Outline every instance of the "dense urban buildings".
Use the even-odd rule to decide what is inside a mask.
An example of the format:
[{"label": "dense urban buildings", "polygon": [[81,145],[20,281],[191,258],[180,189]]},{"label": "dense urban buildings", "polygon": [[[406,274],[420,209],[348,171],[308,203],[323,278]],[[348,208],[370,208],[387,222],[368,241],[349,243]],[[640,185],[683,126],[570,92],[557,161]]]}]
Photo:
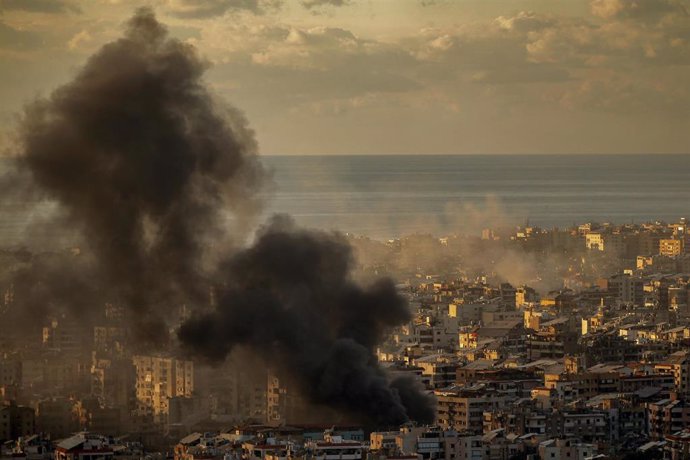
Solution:
[{"label": "dense urban buildings", "polygon": [[[104,302],[96,319],[85,320],[66,311],[40,319],[30,333],[12,333],[12,325],[3,321],[0,361],[0,433],[2,456],[90,460],[121,457],[140,458],[146,452],[170,452],[176,459],[211,458],[306,458],[358,460],[362,458],[507,460],[516,458],[579,459],[644,455],[651,458],[687,458],[690,441],[690,252],[688,226],[684,219],[678,222],[619,225],[589,223],[568,229],[498,228],[484,230],[481,237],[455,235],[439,238],[421,234],[382,243],[358,236],[350,239],[360,262],[356,276],[361,282],[386,274],[398,280],[397,291],[407,299],[413,320],[389,331],[375,354],[390,379],[406,375],[435,399],[435,422],[429,425],[410,422],[401,426],[373,426],[364,420],[350,420],[333,410],[310,405],[301,390],[262,361],[233,357],[215,365],[180,353],[175,343],[145,354],[132,343],[122,307]],[[18,299],[13,284],[3,284],[2,313],[5,319]],[[3,262],[8,269],[22,262],[20,251],[4,250]],[[183,310],[170,317],[185,318]]]}]

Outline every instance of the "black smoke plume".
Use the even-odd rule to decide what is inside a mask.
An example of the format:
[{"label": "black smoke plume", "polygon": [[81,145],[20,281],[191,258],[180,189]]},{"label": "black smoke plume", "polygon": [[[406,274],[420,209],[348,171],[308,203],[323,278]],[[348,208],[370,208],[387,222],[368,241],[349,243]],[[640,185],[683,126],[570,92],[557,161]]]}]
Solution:
[{"label": "black smoke plume", "polygon": [[98,270],[90,275],[94,283],[117,286],[121,299],[136,315],[140,338],[145,341],[161,341],[166,333],[163,317],[176,305],[204,302],[208,291],[201,276],[204,255],[212,243],[224,233],[221,211],[232,209],[239,221],[247,220],[241,214],[255,210],[255,191],[261,183],[262,171],[255,157],[256,143],[244,120],[236,111],[219,105],[205,88],[202,78],[206,65],[192,47],[170,38],[149,9],[142,9],[128,22],[125,37],[106,45],[89,60],[73,81],[57,89],[48,100],[38,100],[27,108],[19,133],[22,149],[17,161],[19,172],[28,174],[42,197],[59,202],[72,225],[77,226],[98,262]]},{"label": "black smoke plume", "polygon": [[[222,361],[235,345],[246,345],[295,381],[306,398],[375,424],[396,425],[411,419],[427,422],[434,418],[430,402],[410,380],[388,381],[373,352],[387,328],[401,324],[411,319],[405,303],[388,279],[361,288],[350,279],[352,257],[349,245],[337,235],[297,229],[283,218],[275,219],[258,234],[256,243],[247,249],[227,251],[226,237],[260,211],[256,196],[264,175],[255,155],[256,143],[243,118],[235,111],[219,105],[205,87],[202,78],[206,65],[191,47],[169,37],[149,9],[142,9],[129,21],[124,37],[105,46],[90,59],[72,82],[28,107],[19,131],[21,150],[17,158],[18,176],[30,178],[32,196],[57,202],[92,254],[86,265],[74,264],[75,270],[61,270],[53,265],[37,265],[42,287],[31,296],[23,294],[37,272],[20,272],[16,304],[25,303],[34,314],[40,314],[48,299],[70,303],[70,294],[84,301],[71,303],[85,309],[101,294],[103,302],[116,300],[134,317],[140,341],[163,343],[167,329],[166,321],[175,306],[208,304],[209,285],[218,286],[217,309],[194,316],[178,330],[181,342],[192,351]],[[215,254],[215,264],[208,265],[208,255]],[[235,220],[223,220],[229,210]]]},{"label": "black smoke plume", "polygon": [[286,217],[276,217],[259,234],[253,246],[232,256],[221,269],[227,284],[221,294],[215,311],[192,319],[182,325],[178,336],[187,347],[212,359],[223,360],[235,345],[248,346],[271,364],[289,375],[313,403],[329,405],[378,426],[398,425],[411,419],[430,423],[434,416],[431,400],[409,381],[400,379],[389,382],[377,362],[374,350],[387,329],[403,324],[411,319],[406,302],[396,291],[392,281],[384,278],[365,288],[356,284],[349,278],[353,260],[350,245],[339,235],[297,229]]}]

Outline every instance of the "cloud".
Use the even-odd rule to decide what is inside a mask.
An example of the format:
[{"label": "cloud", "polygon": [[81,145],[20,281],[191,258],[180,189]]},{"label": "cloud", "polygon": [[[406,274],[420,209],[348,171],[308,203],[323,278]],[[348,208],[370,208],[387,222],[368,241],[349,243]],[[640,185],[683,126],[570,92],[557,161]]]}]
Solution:
[{"label": "cloud", "polygon": [[[513,116],[524,120],[543,112],[555,126],[560,119],[565,127],[573,116],[593,118],[593,114],[644,119],[650,111],[661,120],[672,114],[682,120],[690,116],[677,105],[685,99],[685,68],[690,62],[690,20],[684,0],[581,0],[591,11],[578,16],[559,14],[560,7],[523,11],[500,10],[501,1],[481,11],[493,13],[462,21],[429,20],[457,7],[451,0],[414,0],[419,17],[383,31],[378,27],[383,19],[371,2],[348,0],[301,0],[293,2],[260,0],[155,0],[162,13],[196,21],[172,21],[171,34],[198,47],[213,65],[208,76],[215,89],[236,100],[256,119],[259,132],[265,131],[267,139],[276,130],[293,133],[278,121],[290,117],[306,126],[315,119],[350,119],[353,124],[373,126],[379,120],[414,121],[423,116],[440,139],[447,129],[450,148],[480,145],[478,129],[461,135],[452,126],[472,126],[471,117],[489,117],[485,124],[502,123],[507,127],[516,125]],[[53,30],[42,30],[39,22],[11,23],[9,15],[2,31],[4,55],[25,58],[29,47],[33,55],[43,39],[49,45],[58,43],[66,59],[78,55],[67,51],[100,44],[103,32],[79,23]],[[346,7],[348,15],[312,16],[313,11],[329,13]],[[195,34],[177,32],[182,23],[194,28]],[[289,142],[309,144],[316,141],[291,138]],[[648,108],[630,98],[642,97]],[[280,14],[273,14],[281,3],[286,6]],[[306,127],[300,137],[309,137]],[[422,4],[434,5],[422,11]]]},{"label": "cloud", "polygon": [[[571,17],[520,10],[512,15],[501,15],[492,20],[458,26],[420,29],[417,33],[380,40],[362,36],[345,27],[309,27],[280,23],[270,18],[254,16],[243,23],[218,23],[203,30],[200,40],[218,66],[213,73],[254,102],[258,99],[281,105],[291,112],[302,110],[319,115],[333,115],[374,109],[371,100],[392,111],[404,106],[430,109],[439,105],[459,113],[483,98],[516,110],[534,109],[539,106],[570,110],[599,110],[610,113],[614,106],[642,108],[623,102],[624,98],[636,93],[605,87],[596,91],[612,92],[607,106],[572,103],[573,98],[587,98],[587,81],[594,89],[603,75],[625,75],[636,69],[690,62],[690,20],[682,16],[664,16],[656,23],[611,15],[606,17]],[[673,89],[677,82],[669,81],[662,87],[653,83],[655,77],[649,72],[637,72],[631,76],[635,88],[653,88],[649,94],[674,94],[671,98],[661,97],[655,106],[659,110],[680,92]]]},{"label": "cloud", "polygon": [[264,14],[267,10],[278,9],[282,4],[282,0],[168,0],[168,6],[172,14],[179,17],[186,18],[205,19],[220,16],[230,11],[248,11],[255,14]]},{"label": "cloud", "polygon": [[4,49],[23,50],[36,48],[42,44],[42,40],[39,34],[29,31],[17,29],[5,23],[0,22],[0,48]]},{"label": "cloud", "polygon": [[92,41],[93,39],[92,35],[86,30],[82,30],[74,35],[68,42],[68,48],[71,50],[75,50],[79,48],[83,45],[88,43]]},{"label": "cloud", "polygon": [[[376,94],[414,91],[419,88],[419,82],[407,71],[416,67],[417,63],[414,57],[398,46],[362,38],[344,28],[322,27],[303,28],[292,26],[275,25],[269,26],[250,26],[224,23],[221,30],[202,32],[202,40],[212,39],[211,45],[216,49],[214,74],[218,80],[231,81],[245,94],[251,94],[255,102],[257,98],[268,100],[273,104],[285,104],[290,110],[301,107],[327,107],[358,108],[371,96]],[[333,113],[341,111],[335,108]]]},{"label": "cloud", "polygon": [[340,7],[348,5],[352,3],[351,0],[302,0],[301,3],[305,8],[309,9],[325,7]]},{"label": "cloud", "polygon": [[511,68],[504,71],[488,70],[478,72],[472,75],[472,81],[476,83],[495,84],[536,83],[549,82],[561,82],[570,80],[573,76],[565,69],[560,68],[547,64],[538,64],[528,63],[523,66]]},{"label": "cloud", "polygon": [[582,110],[613,113],[621,115],[633,113],[650,113],[663,114],[667,117],[690,117],[690,92],[680,84],[670,86],[661,81],[651,82],[618,75],[612,75],[608,78],[594,78],[581,81],[578,85],[567,89],[560,94],[557,99],[561,105],[571,110]]},{"label": "cloud", "polygon": [[545,30],[549,30],[558,23],[555,19],[522,12],[512,17],[499,17],[481,30],[423,30],[411,46],[415,46],[415,55],[419,60],[420,77],[431,85],[442,83],[463,82],[508,85],[566,81],[572,78],[570,69],[548,60],[533,60],[530,55],[530,34]]},{"label": "cloud", "polygon": [[522,32],[530,32],[536,30],[540,30],[548,27],[552,27],[558,23],[558,19],[550,16],[541,15],[530,11],[522,11],[513,16],[500,16],[496,18],[494,22],[503,30]]},{"label": "cloud", "polygon": [[75,4],[66,0],[0,0],[0,12],[13,10],[30,12],[45,13],[49,13],[53,14],[58,13],[67,13],[65,12],[78,13],[82,10]]},{"label": "cloud", "polygon": [[326,61],[331,64],[336,64],[336,60],[363,54],[363,48],[369,46],[367,42],[359,39],[349,31],[338,28],[318,27],[307,29],[293,28],[283,29],[283,36],[282,40],[270,43],[259,51],[252,54],[253,63],[269,66],[278,66],[299,68],[310,67],[316,69],[323,69],[327,65]]},{"label": "cloud", "polygon": [[681,1],[677,0],[592,0],[591,4],[591,10],[594,15],[606,19],[629,19],[658,20],[661,16],[676,14],[687,16],[688,12],[686,8]]}]

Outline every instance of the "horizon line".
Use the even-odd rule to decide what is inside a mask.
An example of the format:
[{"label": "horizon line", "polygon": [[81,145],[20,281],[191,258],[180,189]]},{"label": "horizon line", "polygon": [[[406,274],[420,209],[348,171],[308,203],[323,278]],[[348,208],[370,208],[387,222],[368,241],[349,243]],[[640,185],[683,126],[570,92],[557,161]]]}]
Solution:
[{"label": "horizon line", "polygon": [[333,157],[371,156],[382,157],[409,156],[685,156],[690,155],[690,152],[660,152],[652,153],[634,152],[604,153],[567,153],[563,152],[553,153],[277,153],[273,152],[271,153],[258,153],[258,156],[273,157],[324,157],[328,156]]}]

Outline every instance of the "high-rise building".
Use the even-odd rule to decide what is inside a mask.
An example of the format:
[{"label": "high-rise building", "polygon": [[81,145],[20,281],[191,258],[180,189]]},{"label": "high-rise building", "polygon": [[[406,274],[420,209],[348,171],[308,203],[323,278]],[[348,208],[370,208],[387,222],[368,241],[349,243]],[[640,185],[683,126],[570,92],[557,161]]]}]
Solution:
[{"label": "high-rise building", "polygon": [[155,425],[166,425],[169,411],[169,399],[178,396],[184,396],[191,397],[194,389],[194,373],[193,362],[166,357],[137,355],[132,358],[136,374],[136,383],[137,415],[150,419]]},{"label": "high-rise building", "polygon": [[20,437],[27,436],[34,434],[36,429],[35,418],[35,410],[29,407],[19,406],[12,402],[0,407],[0,440],[14,440]]},{"label": "high-rise building", "polygon": [[682,239],[674,238],[670,238],[666,239],[661,239],[659,242],[659,254],[667,256],[672,257],[681,255],[684,251],[683,245],[684,241]]}]

